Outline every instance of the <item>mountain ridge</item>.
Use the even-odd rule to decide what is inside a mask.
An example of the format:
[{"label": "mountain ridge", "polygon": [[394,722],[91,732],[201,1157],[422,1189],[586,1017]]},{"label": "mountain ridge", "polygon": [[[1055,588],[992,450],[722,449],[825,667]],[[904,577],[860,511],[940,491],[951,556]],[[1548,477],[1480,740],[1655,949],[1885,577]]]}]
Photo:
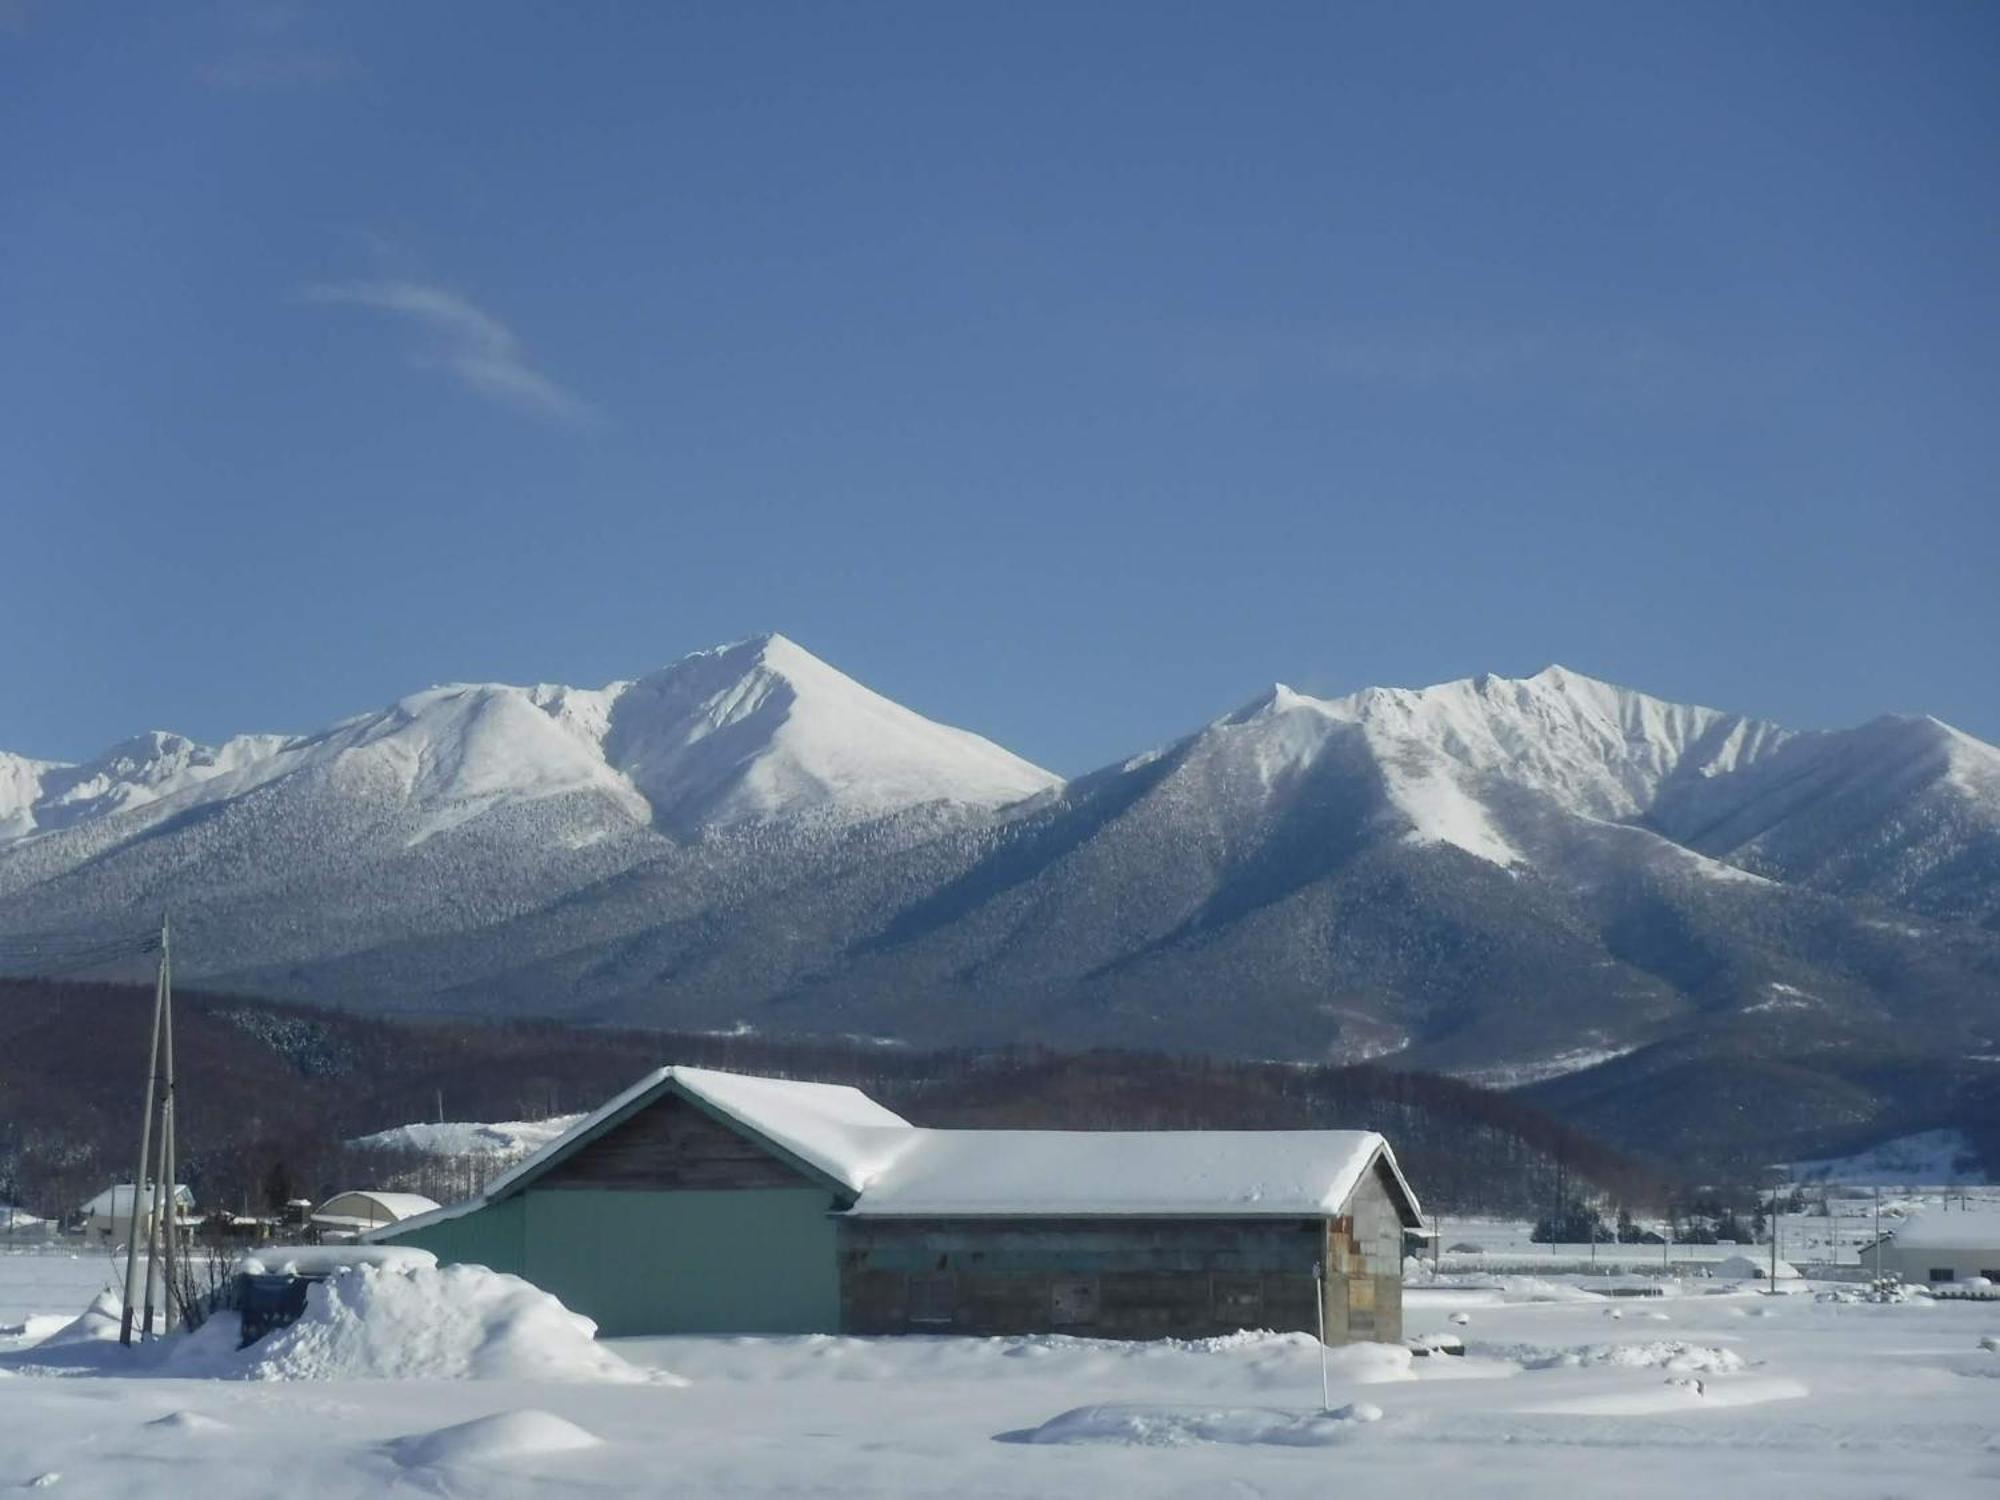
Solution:
[{"label": "mountain ridge", "polygon": [[[1797,731],[1748,715],[1668,702],[1562,668],[1320,698],[1278,684],[1172,742],[1068,780],[881,697],[779,635],[716,647],[602,688],[458,684],[429,689],[305,736],[241,736],[210,748],[166,733],[136,737],[77,767],[0,759],[0,937],[103,936],[173,907],[180,966],[200,983],[360,1008],[978,1045],[1022,1040],[1342,1062],[1374,1058],[1551,1089],[1567,1074],[1626,1078],[1657,1063],[1684,1081],[1713,1047],[1761,1057],[1865,1050],[1912,1028],[1938,1059],[2000,1053],[2000,750],[1931,719],[1883,717],[1849,730]],[[1856,1107],[1845,1085],[1812,1093],[1822,1114]],[[1569,1091],[1599,1109],[1618,1096]]]}]

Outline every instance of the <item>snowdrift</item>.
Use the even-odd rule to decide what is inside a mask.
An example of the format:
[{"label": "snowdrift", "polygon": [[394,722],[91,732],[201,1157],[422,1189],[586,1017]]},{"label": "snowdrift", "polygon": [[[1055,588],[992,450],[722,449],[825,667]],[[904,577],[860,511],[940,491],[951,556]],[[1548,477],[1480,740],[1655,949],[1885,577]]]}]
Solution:
[{"label": "snowdrift", "polygon": [[[357,1379],[477,1379],[635,1381],[647,1376],[595,1342],[595,1324],[525,1280],[477,1266],[362,1265],[311,1287],[305,1312],[297,1322],[242,1351],[227,1351],[238,1378],[278,1380]],[[223,1326],[212,1336],[206,1327],[188,1343],[234,1341],[234,1328]]]},{"label": "snowdrift", "polygon": [[123,1375],[282,1381],[377,1379],[400,1380],[503,1380],[686,1383],[664,1372],[639,1370],[596,1342],[594,1323],[523,1279],[471,1265],[437,1266],[409,1258],[343,1269],[311,1287],[299,1321],[239,1350],[240,1322],[234,1313],[216,1313],[199,1330],[128,1350],[117,1346],[121,1305],[115,1293],[103,1293],[77,1318],[37,1346],[6,1356],[10,1365]]},{"label": "snowdrift", "polygon": [[1209,1408],[1127,1404],[1086,1406],[1065,1412],[1036,1428],[1009,1436],[1014,1440],[1037,1444],[1105,1444],[1154,1447],[1179,1447],[1198,1443],[1326,1446],[1348,1441],[1355,1426],[1381,1420],[1381,1408],[1361,1401],[1324,1412],[1240,1407]]},{"label": "snowdrift", "polygon": [[455,1425],[394,1440],[386,1447],[399,1464],[413,1468],[446,1467],[464,1464],[513,1464],[530,1457],[564,1453],[599,1446],[601,1439],[565,1419],[544,1411],[528,1409],[497,1413]]}]

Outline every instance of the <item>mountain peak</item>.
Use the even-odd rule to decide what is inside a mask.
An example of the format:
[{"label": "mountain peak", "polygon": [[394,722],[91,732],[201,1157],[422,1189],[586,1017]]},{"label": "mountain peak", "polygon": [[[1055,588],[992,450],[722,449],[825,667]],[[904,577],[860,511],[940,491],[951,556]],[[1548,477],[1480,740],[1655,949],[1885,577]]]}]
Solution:
[{"label": "mountain peak", "polygon": [[930,802],[994,808],[1057,786],[1060,779],[974,734],[931,721],[865,687],[781,634],[770,632],[688,656],[625,687],[611,707],[603,745],[607,761],[628,776],[654,809],[655,822],[681,832],[759,822],[791,812],[841,820],[871,817]]},{"label": "mountain peak", "polygon": [[1241,726],[1263,718],[1300,708],[1318,707],[1319,700],[1298,692],[1285,683],[1276,682],[1216,722],[1230,726]]}]

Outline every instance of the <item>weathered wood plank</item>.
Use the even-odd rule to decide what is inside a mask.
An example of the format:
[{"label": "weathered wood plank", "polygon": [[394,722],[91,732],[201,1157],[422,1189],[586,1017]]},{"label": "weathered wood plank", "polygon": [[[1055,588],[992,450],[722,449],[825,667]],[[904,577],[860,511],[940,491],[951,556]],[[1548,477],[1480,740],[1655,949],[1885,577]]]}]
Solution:
[{"label": "weathered wood plank", "polygon": [[535,1190],[581,1188],[629,1190],[722,1189],[801,1186],[808,1179],[755,1142],[685,1101],[669,1093],[535,1181]]}]

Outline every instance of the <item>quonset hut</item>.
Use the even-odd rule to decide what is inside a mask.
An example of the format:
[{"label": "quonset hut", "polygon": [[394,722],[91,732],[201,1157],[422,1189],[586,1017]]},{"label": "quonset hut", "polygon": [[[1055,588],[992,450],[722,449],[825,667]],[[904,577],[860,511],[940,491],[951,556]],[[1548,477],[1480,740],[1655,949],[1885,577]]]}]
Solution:
[{"label": "quonset hut", "polygon": [[1400,1340],[1402,1234],[1420,1223],[1420,1208],[1383,1137],[1367,1131],[1078,1132],[920,1129],[851,1088],[669,1066],[650,1074],[469,1201],[418,1216],[367,1236],[524,1276],[616,1335],[698,1332],[995,1333],[1059,1332],[1125,1338],[1208,1336],[1248,1328],[1317,1332],[1322,1314],[1327,1341]]}]

